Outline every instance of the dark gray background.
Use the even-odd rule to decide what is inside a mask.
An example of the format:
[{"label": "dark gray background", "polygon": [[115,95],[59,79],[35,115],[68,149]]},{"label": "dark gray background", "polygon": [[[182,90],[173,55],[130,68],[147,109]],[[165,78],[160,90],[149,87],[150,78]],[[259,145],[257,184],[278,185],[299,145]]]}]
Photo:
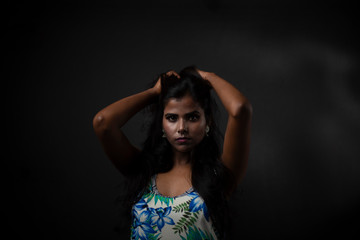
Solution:
[{"label": "dark gray background", "polygon": [[[201,69],[214,72],[231,82],[248,97],[253,106],[253,118],[250,156],[247,176],[231,202],[236,231],[232,232],[232,239],[257,239],[321,237],[325,235],[341,237],[359,235],[358,207],[360,198],[359,127],[360,114],[358,42],[355,7],[346,2],[287,1],[179,0],[124,3],[117,1],[103,1],[98,4],[76,1],[47,3],[19,2],[5,5],[3,10],[6,14],[5,45],[5,67],[3,95],[3,113],[6,142],[4,146],[3,212],[7,223],[4,227],[15,237],[35,236],[39,239],[122,239],[113,229],[120,220],[116,202],[122,177],[106,157],[92,129],[92,117],[103,107],[121,98],[142,91],[159,73],[172,69],[179,70],[193,63]],[[141,128],[143,116],[139,113],[124,129],[133,143],[140,146],[143,139]],[[219,119],[223,130],[226,117]]]}]

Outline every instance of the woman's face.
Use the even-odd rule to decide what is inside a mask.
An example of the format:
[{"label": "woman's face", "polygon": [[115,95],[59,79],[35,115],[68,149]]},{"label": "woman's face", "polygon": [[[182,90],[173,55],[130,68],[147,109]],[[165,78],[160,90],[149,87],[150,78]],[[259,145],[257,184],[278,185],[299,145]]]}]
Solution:
[{"label": "woman's face", "polygon": [[204,111],[197,102],[196,103],[190,95],[186,95],[183,97],[178,99],[174,98],[170,98],[170,99],[165,106],[164,111],[162,123],[165,134],[167,139],[172,146],[174,151],[182,152],[182,153],[191,151],[195,146],[201,142],[205,135],[206,121]]}]

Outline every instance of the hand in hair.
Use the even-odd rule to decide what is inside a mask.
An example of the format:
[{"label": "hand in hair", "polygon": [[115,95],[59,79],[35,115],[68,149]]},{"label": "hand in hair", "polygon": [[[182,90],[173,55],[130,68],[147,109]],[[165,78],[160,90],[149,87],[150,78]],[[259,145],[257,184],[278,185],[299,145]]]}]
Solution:
[{"label": "hand in hair", "polygon": [[208,80],[208,75],[213,73],[204,71],[201,70],[196,68],[196,70],[204,80]]},{"label": "hand in hair", "polygon": [[[160,94],[161,92],[161,76],[160,76],[157,81],[153,88],[157,94]],[[179,74],[176,72],[172,70],[169,71],[165,73],[168,76],[174,75],[178,78],[180,78]]]},{"label": "hand in hair", "polygon": [[176,72],[172,70],[169,71],[165,74],[168,76],[174,75],[179,78],[180,78],[179,74]]},{"label": "hand in hair", "polygon": [[203,79],[207,82],[210,87],[210,88],[214,88],[213,87],[210,81],[208,80],[213,77],[211,76],[216,74],[212,72],[208,72],[195,68],[197,72],[201,77]]}]

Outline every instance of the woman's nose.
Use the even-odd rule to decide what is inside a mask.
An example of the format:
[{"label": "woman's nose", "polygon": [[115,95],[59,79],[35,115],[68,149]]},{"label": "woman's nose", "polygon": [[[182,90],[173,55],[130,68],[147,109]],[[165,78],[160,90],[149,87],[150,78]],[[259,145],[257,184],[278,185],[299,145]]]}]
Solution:
[{"label": "woman's nose", "polygon": [[178,133],[183,134],[188,132],[187,126],[186,125],[186,121],[182,120],[179,121]]}]

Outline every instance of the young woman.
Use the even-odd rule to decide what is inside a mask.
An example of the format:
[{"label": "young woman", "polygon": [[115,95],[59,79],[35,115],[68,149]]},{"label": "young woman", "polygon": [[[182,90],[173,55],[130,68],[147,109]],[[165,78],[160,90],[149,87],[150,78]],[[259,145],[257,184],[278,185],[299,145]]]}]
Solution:
[{"label": "young woman", "polygon": [[[228,82],[213,73],[202,71],[194,67],[187,67],[180,72],[170,71],[161,75],[154,86],[144,91],[122,99],[104,108],[94,117],[93,124],[96,133],[107,155],[120,172],[128,179],[127,203],[131,239],[225,239],[228,223],[227,199],[244,177],[247,166],[249,152],[252,106],[244,95]],[[151,109],[153,115],[143,148],[139,149],[131,144],[121,129],[132,116],[147,106]],[[225,134],[221,145],[215,119],[213,115],[215,103],[211,96],[211,88],[215,91],[228,113],[228,120]],[[218,149],[222,144],[223,150]]]}]

